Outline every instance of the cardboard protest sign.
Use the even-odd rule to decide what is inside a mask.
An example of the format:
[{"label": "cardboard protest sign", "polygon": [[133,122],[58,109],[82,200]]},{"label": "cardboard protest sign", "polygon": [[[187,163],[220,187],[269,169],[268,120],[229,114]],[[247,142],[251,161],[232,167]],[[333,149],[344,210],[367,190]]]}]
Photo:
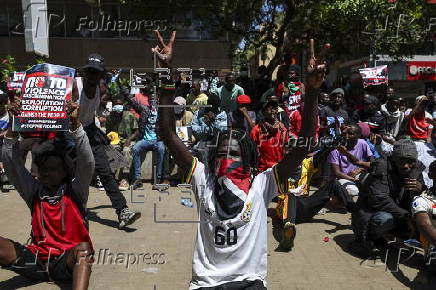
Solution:
[{"label": "cardboard protest sign", "polygon": [[387,65],[382,65],[384,66],[375,66],[377,67],[359,69],[359,72],[362,78],[363,82],[363,87],[365,88],[369,86],[379,85],[383,84],[388,85],[388,72]]},{"label": "cardboard protest sign", "polygon": [[9,78],[7,83],[7,87],[9,91],[17,91],[21,89],[24,81],[25,76],[25,72],[13,72],[9,74]]},{"label": "cardboard protest sign", "polygon": [[32,131],[64,131],[69,129],[69,122],[66,112],[66,102],[71,99],[72,89],[75,72],[72,68],[49,64],[44,63],[36,65],[26,71],[26,75],[24,81],[21,91],[21,110],[19,115],[15,116],[13,122],[13,130],[21,132]]}]

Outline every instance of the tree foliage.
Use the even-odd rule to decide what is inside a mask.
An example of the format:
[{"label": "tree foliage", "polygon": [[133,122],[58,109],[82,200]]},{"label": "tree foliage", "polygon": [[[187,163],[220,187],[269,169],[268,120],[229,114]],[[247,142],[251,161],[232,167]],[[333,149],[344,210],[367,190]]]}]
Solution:
[{"label": "tree foliage", "polygon": [[[271,72],[277,64],[279,64],[285,51],[300,52],[306,44],[309,38],[316,38],[318,43],[330,42],[333,46],[331,55],[336,59],[349,59],[372,53],[387,54],[398,58],[415,54],[424,48],[431,51],[431,38],[436,26],[436,22],[430,17],[436,15],[436,5],[427,4],[425,0],[280,0],[135,0],[119,0],[124,4],[132,6],[136,12],[143,16],[164,17],[173,20],[189,12],[197,19],[202,20],[205,29],[211,30],[218,36],[229,35],[234,44],[233,48],[242,41],[245,50],[254,50],[264,51],[269,44],[277,48],[276,52],[268,68]],[[434,23],[433,28],[429,31],[430,23]]]}]

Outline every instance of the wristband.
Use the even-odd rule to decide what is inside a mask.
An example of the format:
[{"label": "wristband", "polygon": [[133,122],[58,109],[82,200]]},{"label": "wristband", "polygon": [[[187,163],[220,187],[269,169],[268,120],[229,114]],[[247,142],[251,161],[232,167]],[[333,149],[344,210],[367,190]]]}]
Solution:
[{"label": "wristband", "polygon": [[175,90],[175,84],[161,84],[160,88],[166,90]]}]

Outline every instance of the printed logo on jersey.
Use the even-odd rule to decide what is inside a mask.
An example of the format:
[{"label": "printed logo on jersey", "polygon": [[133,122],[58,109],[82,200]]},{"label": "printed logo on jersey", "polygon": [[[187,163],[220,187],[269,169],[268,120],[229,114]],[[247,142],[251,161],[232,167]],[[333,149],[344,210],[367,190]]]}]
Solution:
[{"label": "printed logo on jersey", "polygon": [[214,211],[214,210],[210,208],[206,208],[205,211],[206,214],[211,217],[213,215]]},{"label": "printed logo on jersey", "polygon": [[248,203],[246,203],[244,212],[243,212],[241,216],[241,220],[245,222],[249,222],[251,218],[252,212],[252,203],[250,202]]}]

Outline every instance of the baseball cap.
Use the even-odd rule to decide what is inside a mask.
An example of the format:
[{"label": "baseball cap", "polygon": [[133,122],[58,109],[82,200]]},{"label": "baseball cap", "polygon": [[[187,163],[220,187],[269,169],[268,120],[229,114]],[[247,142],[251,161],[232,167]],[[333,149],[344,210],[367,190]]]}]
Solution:
[{"label": "baseball cap", "polygon": [[267,102],[263,105],[262,110],[263,108],[263,110],[269,107],[273,107],[276,108],[279,106],[278,102],[274,100],[271,100]]},{"label": "baseball cap", "polygon": [[86,60],[86,64],[83,68],[83,69],[92,68],[98,70],[102,72],[106,71],[104,59],[102,56],[96,53],[93,53],[89,55]]},{"label": "baseball cap", "polygon": [[416,104],[417,103],[422,100],[427,98],[428,101],[428,99],[426,95],[421,95],[419,96],[415,99]]},{"label": "baseball cap", "polygon": [[240,104],[250,104],[251,102],[251,100],[249,96],[247,95],[239,95],[237,98],[237,103]]},{"label": "baseball cap", "polygon": [[331,91],[329,95],[331,95],[340,94],[344,96],[345,94],[344,90],[341,88],[337,88],[335,89],[332,91]]},{"label": "baseball cap", "polygon": [[112,131],[107,134],[107,135],[110,140],[110,144],[113,145],[118,145],[120,143],[120,139],[118,134],[119,133],[115,132]]},{"label": "baseball cap", "polygon": [[174,103],[179,104],[177,105],[185,106],[186,104],[186,99],[180,96],[179,96],[174,99]]}]

